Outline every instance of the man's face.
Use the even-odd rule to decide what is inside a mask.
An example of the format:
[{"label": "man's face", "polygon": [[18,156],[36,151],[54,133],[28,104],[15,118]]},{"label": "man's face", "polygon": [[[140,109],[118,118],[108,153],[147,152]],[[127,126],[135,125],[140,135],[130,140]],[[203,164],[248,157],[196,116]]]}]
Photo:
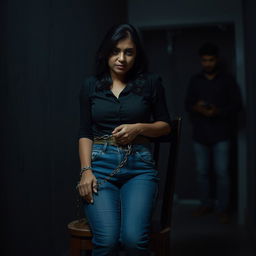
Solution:
[{"label": "man's face", "polygon": [[208,74],[214,73],[215,72],[217,68],[218,60],[217,56],[203,55],[201,57],[201,64],[204,72]]}]

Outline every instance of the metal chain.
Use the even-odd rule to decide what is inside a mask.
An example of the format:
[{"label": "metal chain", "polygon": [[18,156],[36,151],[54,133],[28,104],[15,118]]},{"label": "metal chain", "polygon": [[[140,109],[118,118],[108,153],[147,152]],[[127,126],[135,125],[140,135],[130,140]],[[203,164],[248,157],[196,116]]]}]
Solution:
[{"label": "metal chain", "polygon": [[[116,169],[113,170],[112,173],[108,174],[110,175],[108,176],[101,181],[103,182],[98,182],[97,180],[97,185],[98,187],[104,183],[112,177],[117,173],[118,173],[123,166],[124,166],[127,161],[128,157],[128,154],[129,156],[132,150],[132,144],[126,144],[125,146],[121,146],[123,147],[127,146],[127,150],[123,160],[120,162]],[[114,135],[102,135],[104,136],[95,137],[95,139],[107,139],[113,136]]]},{"label": "metal chain", "polygon": [[[128,159],[128,155],[130,155],[132,151],[132,144],[128,144],[119,146],[117,146],[122,148],[127,147],[127,150],[125,155],[123,159],[115,169],[105,178],[100,182],[97,179],[97,188],[98,190],[99,186],[103,184],[120,171],[120,169],[124,166]],[[80,209],[81,201],[81,197],[78,192],[77,203],[77,216],[80,221],[81,219]],[[107,139],[113,136],[112,134],[108,135],[107,133],[106,135],[95,137],[94,136],[95,141],[97,139]]]}]

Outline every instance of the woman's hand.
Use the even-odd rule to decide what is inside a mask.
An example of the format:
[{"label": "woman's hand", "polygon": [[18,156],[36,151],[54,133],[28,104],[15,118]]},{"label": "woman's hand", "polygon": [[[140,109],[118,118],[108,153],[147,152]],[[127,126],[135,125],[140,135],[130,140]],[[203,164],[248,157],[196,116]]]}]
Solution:
[{"label": "woman's hand", "polygon": [[113,136],[115,139],[117,143],[122,144],[127,144],[134,140],[135,137],[140,133],[140,129],[138,124],[123,124],[115,128],[112,132]]},{"label": "woman's hand", "polygon": [[88,203],[93,203],[93,196],[92,192],[97,193],[97,180],[95,176],[93,174],[91,170],[87,170],[85,171],[84,171],[81,177],[81,179],[77,187],[78,187],[80,195],[85,198]]}]

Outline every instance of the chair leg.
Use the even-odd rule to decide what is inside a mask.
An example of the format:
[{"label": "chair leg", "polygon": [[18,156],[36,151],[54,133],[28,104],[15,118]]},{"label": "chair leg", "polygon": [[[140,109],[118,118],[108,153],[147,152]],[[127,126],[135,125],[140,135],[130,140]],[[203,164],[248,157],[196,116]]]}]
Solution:
[{"label": "chair leg", "polygon": [[155,256],[165,256],[165,245],[163,237],[159,238],[157,240],[156,246],[154,247],[155,251]]},{"label": "chair leg", "polygon": [[70,256],[80,256],[81,254],[81,242],[79,238],[71,237],[70,240]]},{"label": "chair leg", "polygon": [[170,252],[171,254],[170,249],[170,240],[169,236],[167,237],[166,238],[164,242],[164,249],[165,251],[163,255],[170,256]]},{"label": "chair leg", "polygon": [[165,236],[158,239],[158,246],[156,247],[155,256],[170,256],[170,238],[167,236]]}]

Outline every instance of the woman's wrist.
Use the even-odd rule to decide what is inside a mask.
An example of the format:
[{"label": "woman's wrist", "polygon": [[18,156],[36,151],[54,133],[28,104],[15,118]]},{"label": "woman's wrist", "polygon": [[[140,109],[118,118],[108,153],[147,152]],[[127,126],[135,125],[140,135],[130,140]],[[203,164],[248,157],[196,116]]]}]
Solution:
[{"label": "woman's wrist", "polygon": [[81,175],[86,172],[92,172],[92,166],[90,165],[82,167],[81,166],[80,175]]},{"label": "woman's wrist", "polygon": [[82,172],[81,171],[81,176],[82,176],[89,173],[89,174],[93,174],[93,171],[91,170],[87,170]]},{"label": "woman's wrist", "polygon": [[[156,137],[167,134],[170,132],[170,124],[164,121],[156,121],[152,123],[136,123],[137,127],[138,134],[145,136],[154,137]],[[162,131],[163,129],[164,131],[164,132]]]}]

